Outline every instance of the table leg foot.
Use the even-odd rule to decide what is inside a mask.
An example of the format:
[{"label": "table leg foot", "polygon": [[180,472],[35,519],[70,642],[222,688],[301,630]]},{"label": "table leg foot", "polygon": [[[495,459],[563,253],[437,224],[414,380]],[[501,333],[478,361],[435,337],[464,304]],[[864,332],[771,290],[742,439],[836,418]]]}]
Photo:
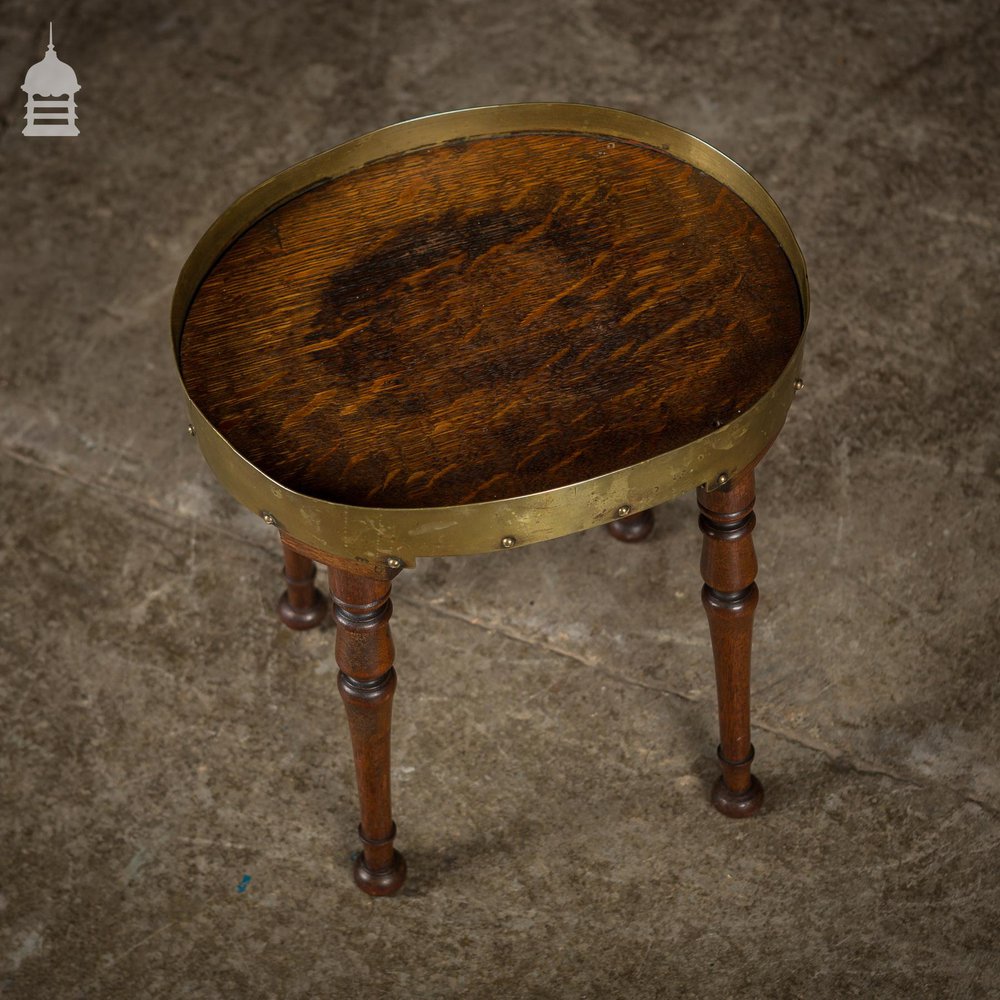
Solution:
[{"label": "table leg foot", "polygon": [[743,792],[734,792],[726,783],[725,779],[720,775],[713,787],[711,795],[711,800],[716,809],[724,815],[730,818],[747,818],[758,812],[764,802],[764,789],[760,782],[755,776],[751,775],[749,785]]},{"label": "table leg foot", "polygon": [[354,880],[358,887],[368,895],[377,896],[391,896],[401,889],[405,881],[407,870],[405,858],[399,851],[393,850],[391,863],[388,867],[377,871],[373,871],[367,867],[363,853],[359,853],[354,863]]},{"label": "table leg foot", "polygon": [[277,607],[280,620],[288,627],[295,630],[304,630],[317,627],[326,619],[328,612],[328,601],[315,585],[316,566],[312,560],[283,545],[284,554],[286,589],[279,599]]},{"label": "table leg foot", "polygon": [[611,522],[606,525],[608,532],[617,540],[628,543],[633,543],[645,540],[652,532],[655,520],[653,512],[650,508],[641,512],[623,517]]}]

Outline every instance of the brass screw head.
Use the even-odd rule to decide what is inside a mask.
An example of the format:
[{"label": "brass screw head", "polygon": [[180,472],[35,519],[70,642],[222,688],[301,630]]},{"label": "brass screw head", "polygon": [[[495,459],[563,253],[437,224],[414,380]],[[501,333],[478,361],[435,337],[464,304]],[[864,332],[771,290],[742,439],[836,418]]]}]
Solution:
[{"label": "brass screw head", "polygon": [[795,392],[799,392],[804,386],[804,380],[800,377],[795,379],[793,386]]},{"label": "brass screw head", "polygon": [[722,486],[726,485],[729,481],[730,477],[727,473],[723,472],[718,475],[717,480],[718,485]]},{"label": "brass screw head", "polygon": [[386,563],[389,569],[400,569],[404,566],[402,561],[399,557],[391,556],[386,559]]},{"label": "brass screw head", "polygon": [[187,432],[191,437],[195,436],[195,429],[193,425],[189,423],[187,426]]},{"label": "brass screw head", "polygon": [[516,539],[512,536],[506,536],[501,539],[501,544],[503,548],[508,549],[512,548],[516,543]]},{"label": "brass screw head", "polygon": [[624,517],[630,514],[632,509],[629,504],[621,504],[617,509],[616,513],[618,517]]},{"label": "brass screw head", "polygon": [[276,519],[273,514],[264,510],[261,514],[262,519],[266,524],[270,525],[274,525],[277,523]]}]

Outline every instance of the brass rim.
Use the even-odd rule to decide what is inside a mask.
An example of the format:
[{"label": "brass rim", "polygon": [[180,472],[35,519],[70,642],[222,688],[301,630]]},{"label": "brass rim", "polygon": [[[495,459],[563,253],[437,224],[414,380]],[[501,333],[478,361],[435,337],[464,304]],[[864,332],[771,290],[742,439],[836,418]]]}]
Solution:
[{"label": "brass rim", "polygon": [[[623,503],[637,513],[702,484],[710,488],[741,472],[771,443],[785,420],[801,365],[803,342],[801,337],[795,353],[773,387],[745,413],[710,434],[651,459],[584,481],[533,494],[459,506],[423,508],[369,508],[324,501],[287,489],[245,459],[215,429],[185,392],[192,425],[205,459],[223,485],[237,500],[294,538],[329,553],[371,564],[384,564],[388,558],[410,565],[417,557],[472,554],[547,540],[614,520]],[[384,127],[294,165],[247,192],[218,217],[195,247],[179,275],[172,306],[172,334],[178,369],[183,321],[202,281],[233,240],[270,211],[309,188],[355,170],[375,160],[451,140],[544,130],[604,135],[659,148],[714,177],[740,197],[766,223],[787,256],[799,289],[805,334],[810,297],[805,262],[787,221],[765,190],[749,173],[716,149],[683,131],[633,113],[584,105],[539,103],[495,106],[443,113]]]}]

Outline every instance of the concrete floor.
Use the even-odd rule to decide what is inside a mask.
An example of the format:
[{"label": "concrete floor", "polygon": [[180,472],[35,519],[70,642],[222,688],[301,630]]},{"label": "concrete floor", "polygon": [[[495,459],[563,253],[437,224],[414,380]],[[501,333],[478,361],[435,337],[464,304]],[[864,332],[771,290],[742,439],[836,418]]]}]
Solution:
[{"label": "concrete floor", "polygon": [[[0,995],[22,998],[609,998],[972,998],[1000,996],[998,605],[1000,594],[997,222],[1000,23],[993,3],[666,4],[629,0],[234,5],[96,0],[36,5],[13,0],[0,10],[0,206],[3,599],[0,603]],[[279,560],[271,530],[225,495],[190,440],[168,338],[168,304],[179,267],[201,232],[235,195],[288,164],[383,123],[454,107],[536,99],[590,101],[645,113],[701,135],[751,169],[784,208],[809,261],[814,297],[804,390],[759,477],[760,604],[754,675],[755,744],[769,805],[749,823],[726,821],[707,804],[716,740],[711,660],[701,608],[694,497],[663,507],[649,543],[623,548],[600,530],[509,553],[422,563],[395,584],[397,663],[394,762],[396,817],[411,879],[395,900],[364,898],[348,877],[357,824],[352,770],[328,629],[296,636],[275,623]],[[42,55],[50,16],[59,54],[80,76],[78,140],[24,139],[22,73]]]}]

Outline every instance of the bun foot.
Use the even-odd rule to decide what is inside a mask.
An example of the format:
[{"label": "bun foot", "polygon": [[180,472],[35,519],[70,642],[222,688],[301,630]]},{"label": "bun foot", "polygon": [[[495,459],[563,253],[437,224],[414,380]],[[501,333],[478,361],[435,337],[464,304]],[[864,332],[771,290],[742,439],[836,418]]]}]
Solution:
[{"label": "bun foot", "polygon": [[721,775],[713,787],[711,795],[711,800],[714,806],[723,814],[731,818],[746,818],[755,814],[763,804],[764,792],[762,785],[755,776],[751,776],[750,785],[746,791],[739,793],[733,792],[726,784]]},{"label": "bun foot", "polygon": [[281,621],[288,627],[295,630],[305,630],[320,626],[326,618],[328,613],[328,602],[324,595],[318,590],[314,588],[314,598],[312,603],[304,609],[293,607],[287,589],[281,596],[278,603],[278,613]]},{"label": "bun foot", "polygon": [[648,509],[639,513],[620,518],[607,524],[607,530],[613,537],[622,542],[633,543],[642,541],[648,537],[652,531],[654,524],[654,515],[652,509]]},{"label": "bun foot", "polygon": [[354,879],[358,887],[364,892],[373,896],[390,896],[396,893],[404,884],[407,872],[405,859],[399,851],[394,850],[391,863],[389,867],[373,873],[365,864],[363,852],[359,854],[354,863]]}]

